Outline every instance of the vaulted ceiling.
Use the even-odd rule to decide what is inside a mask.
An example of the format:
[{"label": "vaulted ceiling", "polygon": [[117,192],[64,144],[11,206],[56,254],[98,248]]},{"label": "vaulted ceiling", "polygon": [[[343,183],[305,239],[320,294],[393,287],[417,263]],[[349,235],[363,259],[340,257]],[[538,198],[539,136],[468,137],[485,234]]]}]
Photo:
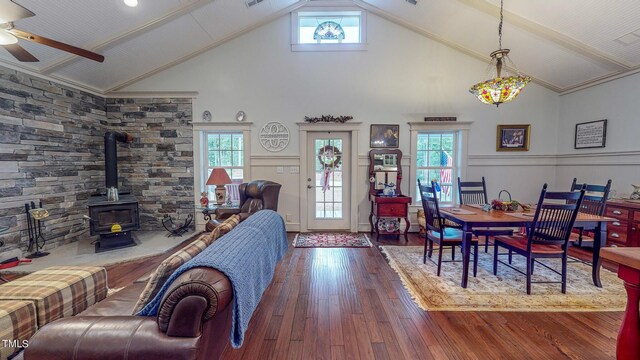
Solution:
[{"label": "vaulted ceiling", "polygon": [[[38,44],[20,40],[19,44],[41,61],[33,63],[20,63],[5,50],[0,49],[0,62],[68,82],[97,93],[111,92],[200,54],[307,4],[318,4],[317,0],[264,0],[249,8],[244,0],[139,0],[139,7],[129,8],[120,0],[13,0],[37,15],[14,22],[16,28],[94,51],[105,56],[105,63],[99,63]],[[640,1],[636,0],[505,0],[503,45],[511,50],[511,58],[522,72],[532,76],[536,82],[559,93],[568,92],[603,81],[640,71]],[[497,49],[497,30],[500,0],[417,0],[416,6],[405,0],[324,0],[336,4],[355,4],[374,14],[452,47],[466,54],[488,62],[490,52]]]}]

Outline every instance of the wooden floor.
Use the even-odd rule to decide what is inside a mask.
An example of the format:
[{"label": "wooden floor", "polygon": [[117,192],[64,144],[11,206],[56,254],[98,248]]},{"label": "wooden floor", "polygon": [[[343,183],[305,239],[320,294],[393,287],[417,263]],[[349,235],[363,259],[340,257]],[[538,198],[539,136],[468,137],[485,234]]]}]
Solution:
[{"label": "wooden floor", "polygon": [[[237,350],[228,348],[223,359],[599,359],[615,359],[615,340],[623,313],[561,313],[423,312],[412,302],[397,275],[389,266],[376,248],[360,249],[296,249],[289,250],[286,257],[279,265],[273,282],[266,292],[250,324],[243,347]],[[421,240],[413,234],[409,240],[409,245],[421,245]],[[383,243],[405,245],[404,241],[390,240]]]},{"label": "wooden floor", "polygon": [[[253,316],[242,348],[237,350],[228,348],[223,355],[224,359],[535,359],[614,359],[617,331],[621,323],[622,313],[529,313],[495,312],[423,312],[412,302],[397,275],[388,265],[376,247],[363,249],[313,249],[291,248],[278,266],[272,283],[265,292],[257,310]],[[163,256],[109,268],[110,287],[125,286],[146,272],[151,271],[164,257]],[[421,245],[422,241],[416,234],[410,234],[409,242],[393,240],[381,241],[383,245]]]}]

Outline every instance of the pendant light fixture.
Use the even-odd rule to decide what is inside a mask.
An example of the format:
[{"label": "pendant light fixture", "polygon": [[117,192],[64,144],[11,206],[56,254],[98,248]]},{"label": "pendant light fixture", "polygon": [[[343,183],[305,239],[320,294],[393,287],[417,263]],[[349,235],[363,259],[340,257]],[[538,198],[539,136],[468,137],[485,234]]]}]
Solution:
[{"label": "pendant light fixture", "polygon": [[[488,69],[490,72],[495,68],[496,71],[494,76],[488,80],[473,85],[468,91],[473,94],[482,102],[486,104],[494,104],[498,106],[502,103],[511,101],[516,98],[524,87],[531,81],[531,77],[521,74],[508,56],[510,50],[502,48],[503,7],[503,0],[501,0],[500,11],[500,20],[498,29],[499,41],[499,49],[490,54],[491,58]],[[503,66],[507,61],[516,72],[515,74],[510,74]]]}]

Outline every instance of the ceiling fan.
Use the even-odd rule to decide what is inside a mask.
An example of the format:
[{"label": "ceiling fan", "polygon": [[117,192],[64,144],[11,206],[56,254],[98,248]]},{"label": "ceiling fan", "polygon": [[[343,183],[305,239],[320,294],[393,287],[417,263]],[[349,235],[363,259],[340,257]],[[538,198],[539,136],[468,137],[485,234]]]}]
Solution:
[{"label": "ceiling fan", "polygon": [[21,19],[30,17],[36,14],[10,0],[0,0],[0,46],[4,47],[8,52],[21,62],[38,62],[38,59],[21,46],[16,43],[21,39],[45,45],[64,51],[90,59],[99,62],[104,62],[104,56],[98,54],[90,51],[21,30],[15,28],[13,22]]}]

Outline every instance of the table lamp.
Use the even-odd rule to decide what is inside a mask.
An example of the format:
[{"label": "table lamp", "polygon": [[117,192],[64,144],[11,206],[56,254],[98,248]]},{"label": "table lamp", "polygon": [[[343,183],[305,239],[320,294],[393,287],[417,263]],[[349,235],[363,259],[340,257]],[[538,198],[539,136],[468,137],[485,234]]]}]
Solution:
[{"label": "table lamp", "polygon": [[216,185],[215,193],[216,197],[216,204],[219,205],[224,203],[226,196],[226,190],[225,185],[232,182],[229,176],[224,168],[214,168],[211,173],[205,185]]}]

